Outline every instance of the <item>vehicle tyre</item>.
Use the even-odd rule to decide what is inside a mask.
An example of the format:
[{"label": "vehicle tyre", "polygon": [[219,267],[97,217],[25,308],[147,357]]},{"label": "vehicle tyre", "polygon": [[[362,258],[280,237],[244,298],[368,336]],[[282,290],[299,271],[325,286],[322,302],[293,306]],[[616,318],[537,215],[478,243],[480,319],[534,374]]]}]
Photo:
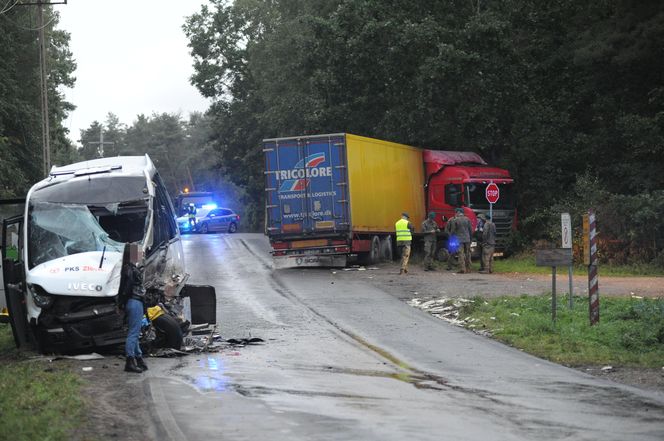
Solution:
[{"label": "vehicle tyre", "polygon": [[444,247],[440,247],[436,252],[436,256],[435,254],[436,259],[440,262],[447,262],[449,257],[449,253],[447,249]]},{"label": "vehicle tyre", "polygon": [[384,261],[389,262],[393,260],[394,256],[392,241],[392,237],[388,235],[381,240],[381,260]]},{"label": "vehicle tyre", "polygon": [[370,250],[368,254],[368,264],[372,265],[378,263],[381,257],[381,252],[380,240],[377,236],[373,236],[371,240]]},{"label": "vehicle tyre", "polygon": [[209,232],[208,225],[207,223],[202,223],[199,230],[201,234],[207,234]]},{"label": "vehicle tyre", "polygon": [[229,225],[228,232],[229,233],[235,233],[237,230],[237,225],[236,223],[232,223]]},{"label": "vehicle tyre", "polygon": [[175,318],[167,314],[163,314],[152,321],[153,325],[160,335],[158,339],[161,346],[177,349],[180,349],[182,345],[183,335],[181,327]]}]

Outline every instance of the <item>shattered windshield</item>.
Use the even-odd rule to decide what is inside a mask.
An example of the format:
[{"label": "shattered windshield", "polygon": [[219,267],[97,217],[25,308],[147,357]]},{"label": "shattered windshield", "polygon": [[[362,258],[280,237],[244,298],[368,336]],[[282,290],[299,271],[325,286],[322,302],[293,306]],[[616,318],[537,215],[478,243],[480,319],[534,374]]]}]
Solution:
[{"label": "shattered windshield", "polygon": [[99,223],[96,217],[86,205],[43,202],[34,202],[30,204],[28,224],[29,259],[29,267],[31,268],[51,260],[75,254],[93,251],[110,251],[123,252],[124,243],[111,239],[108,234]]}]

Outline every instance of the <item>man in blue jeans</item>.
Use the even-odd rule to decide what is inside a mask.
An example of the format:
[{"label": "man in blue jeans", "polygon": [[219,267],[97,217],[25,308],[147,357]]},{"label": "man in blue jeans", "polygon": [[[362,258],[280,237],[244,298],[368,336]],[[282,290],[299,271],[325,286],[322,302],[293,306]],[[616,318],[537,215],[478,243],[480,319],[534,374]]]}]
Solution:
[{"label": "man in blue jeans", "polygon": [[120,288],[120,303],[124,306],[125,316],[128,326],[128,331],[125,348],[126,358],[125,371],[130,372],[140,373],[148,369],[142,357],[139,341],[142,320],[144,315],[144,308],[145,290],[143,286],[143,276],[142,272],[138,267],[140,260],[140,251],[137,244],[133,244],[126,243],[124,251],[122,272]]}]

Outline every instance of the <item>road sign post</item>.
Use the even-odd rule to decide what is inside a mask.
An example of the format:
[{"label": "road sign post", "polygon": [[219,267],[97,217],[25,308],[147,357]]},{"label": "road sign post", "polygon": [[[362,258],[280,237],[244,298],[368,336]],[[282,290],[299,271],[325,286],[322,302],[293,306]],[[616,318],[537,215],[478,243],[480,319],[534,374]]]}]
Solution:
[{"label": "road sign post", "polygon": [[487,186],[485,192],[486,199],[490,205],[490,211],[489,215],[493,222],[493,206],[499,199],[500,195],[500,191],[498,186],[494,182],[490,182]]},{"label": "road sign post", "polygon": [[[562,249],[572,249],[572,236],[571,217],[569,213],[561,213],[561,227]],[[573,262],[568,268],[569,294],[569,308],[572,309],[573,307]]]},{"label": "road sign post", "polygon": [[556,268],[559,266],[571,266],[572,262],[572,253],[570,248],[556,248],[552,249],[547,249],[535,250],[536,266],[550,266],[552,269],[552,321],[556,321],[557,300],[556,297]]}]

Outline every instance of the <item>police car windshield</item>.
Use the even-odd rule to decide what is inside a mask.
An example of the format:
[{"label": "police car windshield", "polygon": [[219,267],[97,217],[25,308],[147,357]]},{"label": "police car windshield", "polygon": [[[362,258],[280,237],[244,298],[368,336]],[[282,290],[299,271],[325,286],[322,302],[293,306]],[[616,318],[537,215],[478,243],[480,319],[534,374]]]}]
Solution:
[{"label": "police car windshield", "polygon": [[27,226],[28,230],[28,265],[30,269],[45,262],[70,255],[94,251],[111,251],[122,252],[124,244],[110,238],[108,233],[99,224],[96,217],[86,205],[43,202],[30,202]]}]

